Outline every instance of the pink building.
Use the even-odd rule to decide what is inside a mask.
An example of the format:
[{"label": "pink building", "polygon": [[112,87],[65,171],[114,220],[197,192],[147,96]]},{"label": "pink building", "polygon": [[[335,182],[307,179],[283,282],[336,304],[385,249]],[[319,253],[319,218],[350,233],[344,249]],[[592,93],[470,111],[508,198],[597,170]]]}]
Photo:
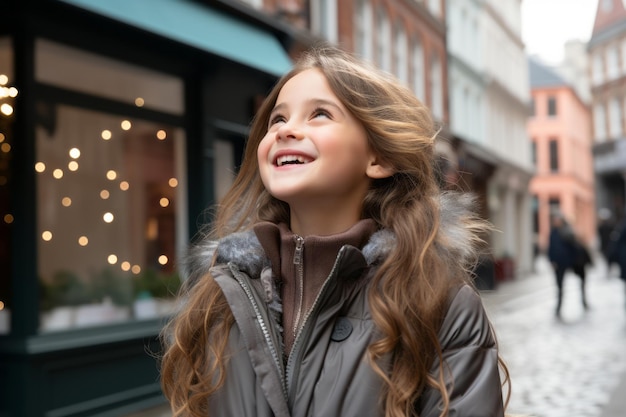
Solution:
[{"label": "pink building", "polygon": [[529,186],[535,202],[534,206],[535,230],[539,250],[547,249],[550,226],[550,214],[559,210],[571,224],[580,238],[590,246],[596,237],[596,220],[591,117],[589,108],[582,102],[572,86],[568,83],[552,69],[531,58],[529,68],[533,110],[527,124],[527,130],[532,142],[536,172]]}]

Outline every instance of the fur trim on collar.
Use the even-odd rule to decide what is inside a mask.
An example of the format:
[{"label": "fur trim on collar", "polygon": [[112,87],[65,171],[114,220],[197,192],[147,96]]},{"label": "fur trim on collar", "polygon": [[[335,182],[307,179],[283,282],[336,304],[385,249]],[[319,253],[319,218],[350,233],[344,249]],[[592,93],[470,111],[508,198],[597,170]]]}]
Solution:
[{"label": "fur trim on collar", "polygon": [[[253,230],[231,234],[218,242],[204,238],[191,247],[187,257],[181,263],[181,271],[184,279],[189,280],[188,285],[205,275],[209,269],[215,255],[217,263],[234,263],[244,272],[252,276],[258,276],[265,267],[269,266],[269,261]],[[442,256],[452,263],[462,262],[472,259],[475,255],[475,238],[473,228],[468,226],[476,217],[474,212],[475,198],[470,194],[465,194],[446,192],[440,195],[440,235],[438,239],[438,247]],[[363,247],[362,252],[368,265],[379,262],[387,256],[396,243],[396,237],[392,231],[384,229],[376,232],[371,236],[369,242]]]}]

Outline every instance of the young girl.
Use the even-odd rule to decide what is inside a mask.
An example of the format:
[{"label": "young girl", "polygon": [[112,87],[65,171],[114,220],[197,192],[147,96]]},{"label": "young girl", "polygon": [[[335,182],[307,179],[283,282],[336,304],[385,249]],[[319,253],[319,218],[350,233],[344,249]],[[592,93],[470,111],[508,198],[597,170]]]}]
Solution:
[{"label": "young girl", "polygon": [[395,80],[339,50],[327,47],[309,51],[276,85],[255,117],[239,175],[220,207],[211,234],[195,245],[190,256],[181,310],[163,332],[165,352],[162,362],[162,386],[176,416],[231,416],[235,417],[303,416],[420,416],[503,416],[503,403],[497,343],[479,296],[470,283],[468,269],[475,257],[479,234],[488,227],[471,213],[469,198],[440,193],[433,172],[433,146],[436,133],[427,108]]}]

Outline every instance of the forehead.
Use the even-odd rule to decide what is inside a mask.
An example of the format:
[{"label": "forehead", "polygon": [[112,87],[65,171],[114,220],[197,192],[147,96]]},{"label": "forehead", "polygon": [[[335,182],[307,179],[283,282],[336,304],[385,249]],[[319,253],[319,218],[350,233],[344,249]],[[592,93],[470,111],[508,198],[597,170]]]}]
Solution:
[{"label": "forehead", "polygon": [[281,89],[277,98],[277,105],[283,100],[305,99],[313,97],[336,98],[336,96],[331,89],[327,80],[321,70],[313,68],[305,70],[297,74],[287,81]]}]

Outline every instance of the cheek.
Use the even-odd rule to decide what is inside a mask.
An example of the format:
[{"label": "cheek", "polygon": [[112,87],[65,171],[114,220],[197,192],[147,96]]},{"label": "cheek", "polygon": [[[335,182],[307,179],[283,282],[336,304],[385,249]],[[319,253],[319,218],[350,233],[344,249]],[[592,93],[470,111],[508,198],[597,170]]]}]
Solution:
[{"label": "cheek", "polygon": [[271,146],[271,144],[266,135],[259,143],[257,147],[257,158],[259,166],[261,166],[265,163],[267,162],[269,153]]}]

